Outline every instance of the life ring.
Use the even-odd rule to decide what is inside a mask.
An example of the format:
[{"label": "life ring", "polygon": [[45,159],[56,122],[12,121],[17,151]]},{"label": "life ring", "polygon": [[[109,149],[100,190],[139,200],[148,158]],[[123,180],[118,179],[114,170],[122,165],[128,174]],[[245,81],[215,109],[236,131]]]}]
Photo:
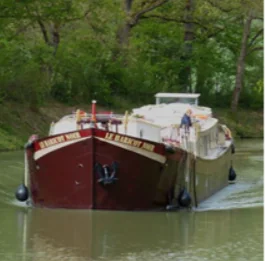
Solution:
[{"label": "life ring", "polygon": [[193,116],[193,117],[205,120],[208,119],[209,116],[201,114],[196,114],[194,115]]},{"label": "life ring", "polygon": [[229,128],[225,125],[223,125],[223,129],[225,134],[226,139],[231,140],[232,138],[232,134]]}]

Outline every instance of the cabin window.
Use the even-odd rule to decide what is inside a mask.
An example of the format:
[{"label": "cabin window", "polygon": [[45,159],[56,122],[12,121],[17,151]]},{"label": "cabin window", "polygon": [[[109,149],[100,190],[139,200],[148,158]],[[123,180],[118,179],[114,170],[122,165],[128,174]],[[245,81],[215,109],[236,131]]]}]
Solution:
[{"label": "cabin window", "polygon": [[182,97],[161,97],[160,99],[159,97],[158,104],[162,104],[164,103],[168,104],[173,103],[179,103],[192,104],[192,105],[196,104],[196,100],[194,98]]},{"label": "cabin window", "polygon": [[208,147],[209,143],[208,140],[208,136],[204,136],[203,139],[204,147],[203,145],[204,149],[204,155],[206,156],[208,153]]},{"label": "cabin window", "polygon": [[210,133],[210,148],[213,149],[216,147],[216,128],[213,128]]},{"label": "cabin window", "polygon": [[200,156],[204,156],[205,151],[204,146],[204,137],[202,137],[204,136],[200,137],[199,142],[199,154]]}]

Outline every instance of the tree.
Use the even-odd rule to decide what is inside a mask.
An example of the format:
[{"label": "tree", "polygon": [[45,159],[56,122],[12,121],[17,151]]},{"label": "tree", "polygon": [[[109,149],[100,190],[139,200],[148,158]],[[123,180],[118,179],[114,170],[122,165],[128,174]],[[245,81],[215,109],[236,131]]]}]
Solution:
[{"label": "tree", "polygon": [[118,32],[118,38],[119,44],[121,49],[128,45],[129,43],[129,38],[131,29],[138,24],[141,18],[146,14],[152,11],[169,2],[169,0],[143,0],[139,1],[135,0],[124,0],[124,7],[123,7],[125,14],[125,20],[122,25]]},{"label": "tree", "polygon": [[[16,1],[2,0],[0,4],[0,69],[1,97],[6,99],[21,100],[31,98],[33,103],[42,100],[49,95],[64,102],[81,102],[96,98],[109,104],[115,95],[121,95],[123,100],[128,96],[131,101],[140,103],[151,102],[154,93],[160,91],[174,92],[185,91],[200,91],[205,103],[211,106],[230,106],[234,83],[236,79],[236,64],[239,60],[243,31],[242,20],[246,22],[250,9],[254,11],[243,62],[245,70],[242,71],[242,83],[238,98],[241,104],[260,92],[257,84],[262,78],[262,55],[259,51],[263,45],[262,38],[263,29],[258,19],[262,17],[254,4],[259,0],[253,0],[252,4],[246,0],[195,0],[99,0],[57,0],[30,0]],[[245,87],[241,93],[244,78]]]},{"label": "tree", "polygon": [[246,59],[246,56],[250,53],[257,50],[263,50],[263,46],[253,47],[254,43],[257,39],[257,38],[261,36],[264,28],[259,29],[255,36],[250,41],[251,26],[254,19],[260,19],[259,14],[262,7],[263,6],[261,1],[258,0],[253,2],[243,1],[243,7],[248,9],[246,17],[243,23],[243,32],[241,44],[240,53],[237,62],[236,78],[231,105],[231,110],[236,111],[237,109],[241,91],[242,91],[244,75]]},{"label": "tree", "polygon": [[184,92],[192,92],[191,81],[191,67],[190,62],[192,55],[192,42],[194,39],[194,31],[193,14],[195,7],[195,0],[186,0],[186,3],[184,12],[185,14],[183,19],[184,21],[184,47],[182,56],[180,58],[184,65],[181,70],[179,74],[179,79],[180,89]]}]

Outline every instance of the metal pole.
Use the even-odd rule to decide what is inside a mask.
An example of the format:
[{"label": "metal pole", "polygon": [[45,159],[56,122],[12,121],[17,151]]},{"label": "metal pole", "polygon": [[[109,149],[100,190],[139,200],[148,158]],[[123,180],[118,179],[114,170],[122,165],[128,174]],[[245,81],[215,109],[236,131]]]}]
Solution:
[{"label": "metal pole", "polygon": [[24,184],[27,188],[28,186],[29,175],[28,166],[27,151],[27,149],[25,149],[24,156]]}]

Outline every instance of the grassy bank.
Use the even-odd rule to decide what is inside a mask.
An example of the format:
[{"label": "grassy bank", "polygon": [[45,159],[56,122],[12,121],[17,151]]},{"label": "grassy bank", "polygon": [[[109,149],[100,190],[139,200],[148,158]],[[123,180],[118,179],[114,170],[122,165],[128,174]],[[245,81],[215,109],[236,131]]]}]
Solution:
[{"label": "grassy bank", "polygon": [[263,138],[264,131],[263,130],[263,111],[256,111],[243,109],[239,109],[236,113],[231,113],[231,111],[227,109],[214,109],[214,116],[219,119],[221,123],[225,124],[229,127],[232,132],[233,136],[236,138]]},{"label": "grassy bank", "polygon": [[[70,113],[78,108],[81,108],[87,111],[90,111],[90,105],[68,106],[59,103],[53,102],[37,110],[25,105],[21,105],[10,103],[1,104],[0,119],[0,151],[22,149],[29,136],[32,134],[38,134],[41,136],[47,135],[49,128],[51,122],[57,120],[64,115]],[[228,109],[213,109],[215,117],[219,118],[221,122],[227,125],[231,130],[234,137],[245,138],[263,138],[263,111],[240,110],[236,113],[232,114]],[[124,109],[120,110],[116,110],[116,112],[123,112]],[[124,105],[120,107],[126,108]]]}]

